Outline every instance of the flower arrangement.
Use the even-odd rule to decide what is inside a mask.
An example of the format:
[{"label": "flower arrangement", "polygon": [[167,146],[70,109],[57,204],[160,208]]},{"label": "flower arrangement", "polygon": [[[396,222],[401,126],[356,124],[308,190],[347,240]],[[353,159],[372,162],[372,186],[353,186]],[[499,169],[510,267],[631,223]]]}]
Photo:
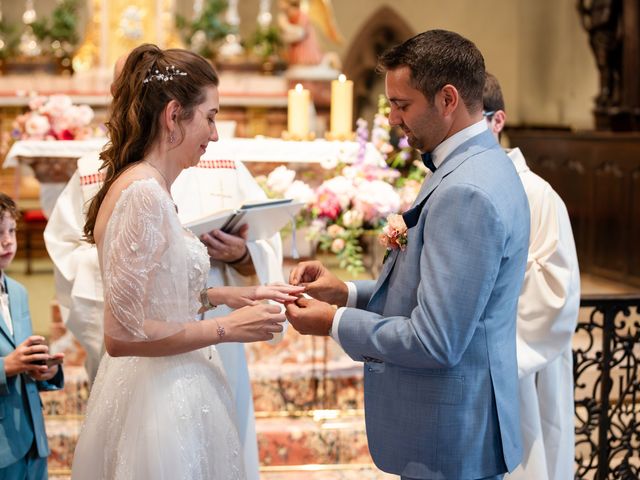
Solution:
[{"label": "flower arrangement", "polygon": [[[266,177],[258,178],[269,197],[285,197],[303,201],[308,205],[297,224],[308,225],[310,233],[318,242],[318,249],[336,254],[341,268],[345,268],[352,274],[358,274],[365,270],[363,245],[362,238],[368,236],[374,240],[379,239],[387,249],[399,248],[403,250],[406,245],[406,228],[401,228],[402,217],[397,214],[410,208],[419,191],[427,170],[407,142],[405,137],[394,138],[394,132],[388,121],[388,106],[383,96],[379,103],[379,110],[374,119],[370,134],[366,120],[358,119],[356,137],[360,147],[354,158],[340,158],[328,160],[321,165],[327,172],[327,178],[315,188],[304,182],[295,179],[297,173],[283,166],[277,168]],[[368,160],[365,153],[369,140],[382,155],[384,161],[379,163]]]},{"label": "flower arrangement", "polygon": [[12,138],[19,140],[80,140],[95,136],[91,124],[94,117],[94,111],[87,105],[74,105],[69,97],[65,95],[53,95],[49,97],[36,95],[32,97],[29,103],[30,111],[17,117],[13,123]]}]

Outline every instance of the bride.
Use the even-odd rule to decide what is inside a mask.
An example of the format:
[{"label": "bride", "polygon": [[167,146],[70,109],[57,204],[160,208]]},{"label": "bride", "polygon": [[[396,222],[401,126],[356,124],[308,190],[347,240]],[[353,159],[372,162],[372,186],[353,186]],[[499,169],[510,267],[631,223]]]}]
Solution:
[{"label": "bride", "polygon": [[[302,288],[289,286],[203,288],[210,266],[206,249],[198,239],[181,227],[169,189],[181,170],[197,164],[209,141],[217,141],[215,117],[219,107],[216,72],[205,59],[185,50],[163,50],[147,44],[132,50],[116,83],[108,127],[110,142],[101,155],[106,173],[105,183],[90,205],[84,234],[97,245],[105,289],[105,350],[90,398],[87,414],[75,452],[72,479],[221,479],[244,479],[241,448],[234,424],[230,392],[214,347],[210,346],[223,342],[249,342],[267,340],[282,329],[281,307],[258,302],[267,298],[281,302],[294,300]],[[195,321],[197,314],[222,302],[237,309],[227,316]]]}]

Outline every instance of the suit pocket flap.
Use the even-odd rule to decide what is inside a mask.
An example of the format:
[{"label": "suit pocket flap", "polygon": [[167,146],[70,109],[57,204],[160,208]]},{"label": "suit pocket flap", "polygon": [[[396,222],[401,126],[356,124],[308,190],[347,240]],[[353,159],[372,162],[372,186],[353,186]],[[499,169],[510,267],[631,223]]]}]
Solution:
[{"label": "suit pocket flap", "polygon": [[462,402],[464,385],[464,377],[455,375],[440,375],[417,371],[405,371],[401,371],[402,378],[400,383],[399,396],[405,400],[422,403],[457,405]]}]

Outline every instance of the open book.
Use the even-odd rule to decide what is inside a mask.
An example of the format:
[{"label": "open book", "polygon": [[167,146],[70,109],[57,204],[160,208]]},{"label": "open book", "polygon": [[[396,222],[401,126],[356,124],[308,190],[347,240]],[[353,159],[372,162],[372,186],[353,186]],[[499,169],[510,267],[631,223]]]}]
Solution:
[{"label": "open book", "polygon": [[295,219],[295,215],[304,207],[304,202],[296,202],[291,199],[275,199],[262,202],[246,204],[235,210],[218,211],[185,224],[184,226],[198,236],[216,229],[229,233],[235,233],[246,223],[249,227],[247,240],[252,241],[269,238],[280,231],[285,225]]}]

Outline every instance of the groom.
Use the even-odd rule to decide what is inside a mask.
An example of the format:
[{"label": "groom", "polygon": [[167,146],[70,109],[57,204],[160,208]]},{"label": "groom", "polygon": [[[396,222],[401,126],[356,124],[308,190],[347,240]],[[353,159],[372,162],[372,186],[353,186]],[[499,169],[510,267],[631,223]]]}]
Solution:
[{"label": "groom", "polygon": [[288,319],[303,334],[331,335],[354,360],[364,362],[366,418],[369,447],[375,463],[384,471],[401,475],[403,479],[498,479],[517,466],[521,458],[515,333],[516,307],[526,264],[529,233],[529,209],[524,191],[513,165],[491,134],[482,115],[482,96],[485,77],[484,59],[473,43],[453,32],[433,30],[418,35],[384,53],[378,65],[386,74],[386,92],[391,105],[390,123],[403,129],[411,145],[423,153],[423,160],[435,173],[424,183],[413,207],[402,215],[407,227],[405,247],[390,251],[378,280],[343,283],[317,262],[302,262],[291,272],[290,283],[307,285],[307,293],[316,299],[301,299],[287,307]]}]

